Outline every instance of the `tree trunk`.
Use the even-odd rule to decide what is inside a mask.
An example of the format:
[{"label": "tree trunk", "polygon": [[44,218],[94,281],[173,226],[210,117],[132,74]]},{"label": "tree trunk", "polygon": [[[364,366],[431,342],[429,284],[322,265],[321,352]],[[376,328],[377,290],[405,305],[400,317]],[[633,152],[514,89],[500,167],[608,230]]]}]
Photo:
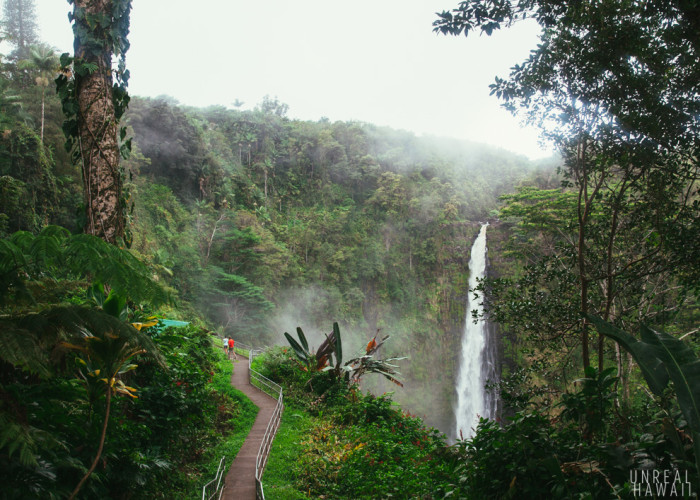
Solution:
[{"label": "tree trunk", "polygon": [[[119,163],[120,154],[117,136],[118,125],[114,108],[112,90],[111,49],[96,53],[94,47],[86,45],[76,36],[74,47],[75,59],[97,66],[93,72],[81,75],[76,74],[75,85],[78,104],[78,122],[79,144],[82,161],[86,218],[85,232],[99,237],[110,243],[118,243],[124,238],[125,220],[121,205],[122,185]],[[111,17],[112,7],[112,0],[75,0],[75,9],[85,9],[88,16],[106,15]],[[95,28],[89,27],[81,27],[89,32]]]},{"label": "tree trunk", "polygon": [[585,370],[590,365],[588,321],[585,316],[588,312],[588,287],[589,283],[587,277],[585,261],[585,232],[588,214],[589,205],[588,190],[588,176],[586,170],[586,146],[584,142],[578,146],[579,150],[577,156],[578,165],[576,171],[579,192],[577,205],[578,211],[578,225],[577,258],[580,286],[580,307],[583,318],[581,326],[582,363]]},{"label": "tree trunk", "polygon": [[589,312],[589,291],[592,279],[588,276],[586,257],[586,232],[594,201],[601,187],[605,177],[602,173],[594,183],[594,173],[589,170],[587,165],[588,159],[587,142],[584,138],[578,145],[576,162],[574,173],[578,187],[577,213],[578,223],[577,258],[580,287],[580,309],[583,316],[581,328],[582,362],[584,370],[590,366],[589,335],[589,324],[586,316]]},{"label": "tree trunk", "polygon": [[268,191],[268,171],[266,166],[263,167],[264,173],[264,196],[266,201],[266,205],[267,207]]}]

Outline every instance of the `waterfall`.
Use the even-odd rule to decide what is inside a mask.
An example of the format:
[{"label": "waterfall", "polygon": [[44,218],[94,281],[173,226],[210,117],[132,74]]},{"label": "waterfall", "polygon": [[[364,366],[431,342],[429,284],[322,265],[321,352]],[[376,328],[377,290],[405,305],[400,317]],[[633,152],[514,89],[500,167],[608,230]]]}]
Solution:
[{"label": "waterfall", "polygon": [[496,348],[492,330],[485,320],[481,319],[475,324],[470,311],[475,310],[481,313],[483,309],[480,299],[472,304],[472,291],[478,284],[477,279],[484,278],[486,271],[486,230],[489,223],[485,223],[482,227],[472,247],[469,265],[469,289],[466,307],[466,320],[462,339],[459,369],[456,386],[457,396],[457,405],[455,411],[455,439],[471,437],[480,417],[495,418],[497,401],[494,394],[485,390],[484,385],[490,380],[494,380],[496,372]]}]

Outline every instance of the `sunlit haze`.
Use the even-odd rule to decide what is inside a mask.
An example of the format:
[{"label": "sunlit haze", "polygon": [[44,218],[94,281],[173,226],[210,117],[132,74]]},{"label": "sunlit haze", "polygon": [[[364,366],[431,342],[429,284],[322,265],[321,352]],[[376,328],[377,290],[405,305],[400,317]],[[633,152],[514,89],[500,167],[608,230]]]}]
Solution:
[{"label": "sunlit haze", "polygon": [[[273,0],[242,2],[215,0],[134,0],[127,65],[131,73],[130,94],[140,96],[170,95],[183,104],[203,107],[216,104],[230,107],[236,99],[244,102],[242,109],[251,109],[267,95],[289,105],[288,117],[306,120],[357,120],[430,135],[446,136],[494,145],[535,159],[551,154],[539,147],[536,129],[520,127],[519,120],[503,110],[488,88],[496,76],[507,77],[510,67],[524,60],[537,41],[537,25],[521,24],[491,36],[448,37],[432,33],[436,12],[457,7],[458,0],[395,0],[342,2],[331,0]],[[41,38],[61,51],[72,51],[72,33],[67,15],[71,7],[65,0],[37,0]]]}]

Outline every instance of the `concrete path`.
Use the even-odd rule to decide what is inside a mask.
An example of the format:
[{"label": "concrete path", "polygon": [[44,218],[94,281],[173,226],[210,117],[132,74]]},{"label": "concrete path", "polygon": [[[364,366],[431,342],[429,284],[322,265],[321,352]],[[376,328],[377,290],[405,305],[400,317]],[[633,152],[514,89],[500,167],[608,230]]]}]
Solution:
[{"label": "concrete path", "polygon": [[254,425],[234,460],[225,480],[225,487],[222,498],[228,500],[252,500],[256,499],[255,478],[255,465],[258,452],[264,436],[265,431],[276,406],[278,402],[249,383],[249,373],[248,360],[239,354],[238,361],[234,361],[234,370],[231,380],[232,385],[247,395],[259,409]]}]

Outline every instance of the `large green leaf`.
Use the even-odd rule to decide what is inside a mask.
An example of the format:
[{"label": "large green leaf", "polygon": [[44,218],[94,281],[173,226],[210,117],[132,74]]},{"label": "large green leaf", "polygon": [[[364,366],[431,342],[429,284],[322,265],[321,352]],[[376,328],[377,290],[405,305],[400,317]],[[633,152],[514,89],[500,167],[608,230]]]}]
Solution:
[{"label": "large green leaf", "polygon": [[336,364],[336,368],[338,371],[342,362],[342,344],[339,327],[337,322],[333,322],[333,330],[335,345]]},{"label": "large green leaf", "polygon": [[664,332],[656,331],[642,325],[640,341],[599,318],[586,316],[593,322],[600,333],[616,340],[624,348],[632,354],[652,389],[655,393],[666,386],[669,378],[673,381],[673,385],[680,408],[692,431],[697,470],[700,475],[700,360],[691,349],[682,341]]},{"label": "large green leaf", "polygon": [[287,332],[284,332],[284,335],[291,346],[295,352],[296,356],[304,363],[308,362],[308,352],[304,350],[302,346]]},{"label": "large green leaf", "polygon": [[664,364],[673,383],[680,407],[691,428],[696,432],[700,432],[700,360],[689,346],[682,341],[664,332],[652,330],[642,324],[641,333],[643,341],[654,347],[658,357]]},{"label": "large green leaf", "polygon": [[668,384],[669,380],[669,374],[661,359],[658,358],[657,352],[653,345],[636,338],[624,331],[619,329],[598,317],[588,315],[587,317],[595,326],[598,332],[616,341],[626,350],[632,354],[641,370],[644,377],[653,393],[660,397]]},{"label": "large green leaf", "polygon": [[297,333],[301,344],[305,351],[308,352],[309,348],[307,340],[303,331],[301,327],[297,327]]},{"label": "large green leaf", "polygon": [[109,295],[102,305],[103,310],[108,314],[116,318],[125,319],[124,314],[122,314],[125,310],[127,301],[125,297],[111,291]]}]

